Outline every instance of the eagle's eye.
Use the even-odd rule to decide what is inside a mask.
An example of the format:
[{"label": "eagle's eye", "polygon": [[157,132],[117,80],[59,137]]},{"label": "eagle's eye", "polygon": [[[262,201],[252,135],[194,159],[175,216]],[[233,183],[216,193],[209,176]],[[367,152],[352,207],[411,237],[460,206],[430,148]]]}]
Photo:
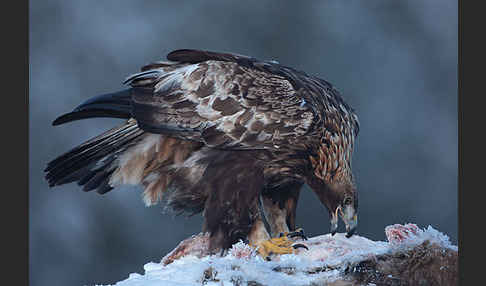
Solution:
[{"label": "eagle's eye", "polygon": [[344,205],[348,205],[352,203],[352,199],[350,197],[346,197],[343,202]]}]

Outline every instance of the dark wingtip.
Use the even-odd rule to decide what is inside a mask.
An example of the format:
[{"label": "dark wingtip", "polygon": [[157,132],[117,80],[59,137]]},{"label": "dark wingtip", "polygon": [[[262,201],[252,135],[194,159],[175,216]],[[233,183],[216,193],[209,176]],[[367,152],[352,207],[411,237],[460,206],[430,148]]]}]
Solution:
[{"label": "dark wingtip", "polygon": [[220,52],[202,50],[190,49],[178,49],[180,50],[175,50],[171,52],[166,56],[169,61],[181,62],[186,63],[190,63],[192,64],[209,60],[228,61],[235,61],[252,60],[252,58],[244,55],[234,53]]},{"label": "dark wingtip", "polygon": [[128,112],[124,111],[113,110],[103,109],[90,109],[92,110],[87,110],[75,111],[62,115],[53,121],[51,125],[55,126],[74,121],[83,119],[94,118],[99,118],[103,117],[114,118],[127,119],[131,116]]},{"label": "dark wingtip", "polygon": [[52,126],[57,126],[70,121],[72,121],[68,119],[74,116],[73,115],[74,112],[69,113],[65,114],[64,114],[55,119],[52,123]]},{"label": "dark wingtip", "polygon": [[70,112],[62,115],[55,119],[52,123],[53,127],[59,125],[69,122],[84,119],[98,117],[106,117],[127,119],[131,117],[131,93],[130,89],[124,90],[112,93],[96,96],[89,99]]},{"label": "dark wingtip", "polygon": [[191,52],[199,51],[200,50],[190,49],[176,49],[178,50],[174,50],[168,53],[166,57],[169,61],[170,60],[172,59],[170,58],[177,57],[177,55],[186,53]]},{"label": "dark wingtip", "polygon": [[180,62],[184,62],[195,63],[199,62],[204,61],[210,58],[207,53],[206,51],[191,49],[179,49],[171,52],[166,56],[167,60],[171,61]]}]

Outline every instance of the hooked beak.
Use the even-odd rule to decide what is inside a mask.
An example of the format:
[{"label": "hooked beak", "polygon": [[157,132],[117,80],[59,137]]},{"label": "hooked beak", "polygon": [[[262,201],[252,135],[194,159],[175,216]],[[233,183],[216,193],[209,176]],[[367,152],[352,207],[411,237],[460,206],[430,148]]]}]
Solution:
[{"label": "hooked beak", "polygon": [[331,213],[330,228],[331,235],[334,236],[337,231],[338,227],[338,217],[339,219],[338,212],[339,208],[340,210],[340,206],[339,206],[334,213]]},{"label": "hooked beak", "polygon": [[340,206],[338,206],[335,211],[335,212],[331,214],[331,222],[330,220],[331,228],[331,235],[334,235],[336,233],[338,226],[338,219],[340,215],[341,217],[346,226],[346,237],[349,238],[355,233],[357,226],[357,215],[353,207],[352,206],[348,206],[344,207],[344,209]]},{"label": "hooked beak", "polygon": [[350,205],[345,207],[343,212],[341,212],[341,217],[344,222],[346,226],[346,233],[347,231],[346,237],[349,238],[355,233],[357,226],[357,214],[353,206]]},{"label": "hooked beak", "polygon": [[355,233],[357,226],[357,215],[354,215],[352,219],[347,223],[346,224],[346,233],[347,231],[346,237],[349,238]]}]

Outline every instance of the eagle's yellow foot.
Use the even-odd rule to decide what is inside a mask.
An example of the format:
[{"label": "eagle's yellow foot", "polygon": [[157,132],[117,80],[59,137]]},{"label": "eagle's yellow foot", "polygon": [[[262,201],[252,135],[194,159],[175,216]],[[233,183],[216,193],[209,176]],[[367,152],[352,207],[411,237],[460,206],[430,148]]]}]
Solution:
[{"label": "eagle's yellow foot", "polygon": [[[308,250],[307,246],[300,244],[296,244],[289,238],[293,237],[297,236],[306,237],[303,235],[303,231],[301,232],[296,231],[296,232],[287,233],[283,233],[277,238],[273,238],[262,242],[256,245],[258,254],[266,260],[270,260],[270,256],[273,255],[290,254],[294,253],[294,250],[300,248],[304,248]],[[288,235],[293,234],[293,236]]]}]

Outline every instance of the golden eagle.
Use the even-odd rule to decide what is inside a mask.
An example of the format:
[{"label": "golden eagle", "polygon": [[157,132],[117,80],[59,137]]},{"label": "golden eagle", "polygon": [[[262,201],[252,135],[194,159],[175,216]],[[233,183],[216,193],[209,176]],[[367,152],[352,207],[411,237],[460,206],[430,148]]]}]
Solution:
[{"label": "golden eagle", "polygon": [[[144,203],[151,206],[162,199],[168,208],[178,213],[195,214],[202,212],[204,218],[203,231],[210,233],[210,250],[225,250],[240,239],[259,245],[281,234],[295,230],[296,207],[301,187],[307,183],[330,212],[332,233],[336,233],[339,215],[345,224],[348,238],[356,229],[358,200],[351,165],[354,141],[359,129],[358,118],[354,111],[329,82],[272,61],[263,61],[250,57],[236,54],[184,49],[171,52],[167,56],[168,61],[155,62],[142,67],[141,72],[129,76],[124,83],[129,85],[129,89],[95,97],[85,102],[72,111],[57,118],[52,125],[93,117],[107,117],[128,119],[123,125],[114,128],[78,146],[50,162],[45,171],[50,187],[76,181],[86,191],[97,190],[101,195],[122,184],[142,185]],[[284,254],[289,244],[280,244],[284,248]]]}]

